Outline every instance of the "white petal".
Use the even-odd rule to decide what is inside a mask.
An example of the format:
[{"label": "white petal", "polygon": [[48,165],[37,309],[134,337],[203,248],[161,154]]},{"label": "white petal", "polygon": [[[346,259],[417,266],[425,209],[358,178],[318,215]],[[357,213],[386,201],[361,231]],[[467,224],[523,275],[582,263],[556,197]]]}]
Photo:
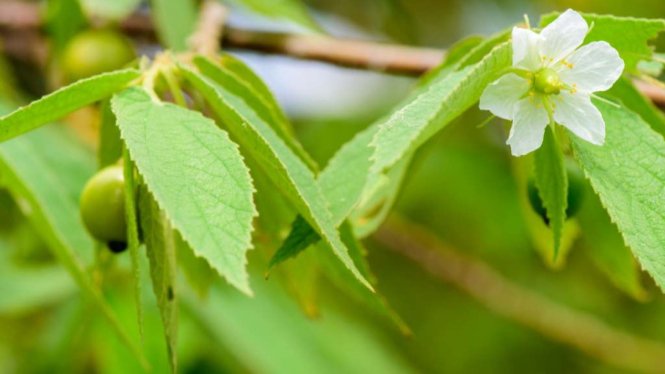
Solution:
[{"label": "white petal", "polygon": [[542,104],[539,97],[529,97],[519,101],[515,106],[514,119],[507,142],[511,148],[511,153],[515,156],[521,156],[531,152],[539,148],[542,144],[545,129],[549,121],[547,113]]},{"label": "white petal", "polygon": [[523,68],[534,71],[538,69],[541,64],[541,60],[539,52],[540,44],[543,38],[538,34],[528,29],[514,27],[512,33],[513,66]]},{"label": "white petal", "polygon": [[483,110],[488,110],[498,117],[510,120],[512,118],[513,110],[515,105],[529,89],[530,84],[527,80],[511,73],[503,76],[486,87],[480,99],[479,107]]},{"label": "white petal", "polygon": [[544,38],[541,48],[541,53],[546,59],[552,63],[563,59],[581,45],[585,38],[588,31],[588,26],[585,20],[575,11],[568,9],[554,21],[543,29],[540,35]]},{"label": "white petal", "polygon": [[558,67],[560,79],[567,84],[573,86],[582,91],[589,92],[604,91],[610,88],[622,74],[624,67],[624,63],[615,49],[606,42],[602,41],[591,43],[582,47],[571,55]]},{"label": "white petal", "polygon": [[593,105],[589,96],[580,92],[573,94],[565,91],[557,95],[550,96],[553,100],[554,120],[560,124],[567,128],[580,138],[597,145],[603,145],[605,137],[605,124],[601,114],[597,108]]}]

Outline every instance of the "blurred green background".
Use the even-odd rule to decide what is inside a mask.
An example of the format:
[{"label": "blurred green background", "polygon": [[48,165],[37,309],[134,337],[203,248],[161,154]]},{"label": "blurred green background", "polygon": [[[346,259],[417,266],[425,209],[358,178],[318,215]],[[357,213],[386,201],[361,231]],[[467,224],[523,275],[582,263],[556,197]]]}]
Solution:
[{"label": "blurred green background", "polygon": [[[300,303],[278,277],[263,278],[267,257],[280,243],[259,244],[249,257],[255,274],[252,284],[256,297],[247,298],[218,280],[205,297],[183,291],[179,351],[182,373],[611,373],[632,372],[584,352],[599,347],[582,347],[605,336],[586,336],[599,322],[608,329],[625,333],[625,342],[639,352],[651,343],[665,352],[665,298],[647,277],[638,272],[622,242],[591,194],[587,192],[581,214],[570,225],[571,249],[559,259],[566,263],[551,265],[549,257],[538,250],[547,235],[525,203],[525,166],[511,159],[504,143],[506,129],[497,120],[479,127],[487,115],[473,109],[423,147],[409,169],[395,206],[396,215],[435,235],[448,250],[465,256],[471,263],[484,262],[527,295],[532,292],[572,313],[574,317],[548,320],[551,325],[581,336],[579,345],[544,328],[529,326],[529,314],[543,312],[510,293],[488,287],[484,293],[499,299],[489,302],[460,288],[457,282],[446,282],[387,246],[378,236],[365,239],[370,266],[378,281],[378,289],[413,332],[404,336],[393,323],[355,300],[329,280],[301,277]],[[0,190],[0,287],[0,373],[141,373],[140,366],[50,256],[43,243],[22,216],[21,204]],[[578,11],[640,17],[665,18],[665,0],[572,0],[550,1],[510,0],[307,0],[314,18],[332,35],[442,48],[472,34],[488,36],[522,20],[527,13],[535,24],[542,13],[574,7]],[[244,51],[232,51],[249,63],[265,79],[294,122],[299,138],[314,158],[323,166],[339,147],[403,99],[417,82],[413,78],[397,77]],[[136,332],[128,253],[113,260],[102,260],[103,287],[125,326]],[[169,372],[157,306],[146,308],[146,332],[143,345],[156,373]],[[229,23],[245,27],[292,30],[292,25],[265,19],[241,8],[233,11]],[[61,143],[91,154],[91,148],[70,136]],[[511,305],[522,311],[522,317],[502,315],[496,306]],[[309,260],[307,252],[287,266],[305,267]],[[21,78],[20,85],[35,90],[30,81],[46,78]],[[607,252],[619,254],[607,261]],[[636,335],[651,342],[632,340]],[[625,360],[640,361],[639,355]]]}]

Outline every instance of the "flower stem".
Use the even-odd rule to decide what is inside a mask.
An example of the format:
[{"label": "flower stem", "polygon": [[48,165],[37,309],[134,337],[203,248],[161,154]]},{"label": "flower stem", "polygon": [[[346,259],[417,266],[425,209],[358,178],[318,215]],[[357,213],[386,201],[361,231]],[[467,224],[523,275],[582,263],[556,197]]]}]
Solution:
[{"label": "flower stem", "polygon": [[491,115],[489,116],[478,124],[477,126],[476,124],[476,128],[482,128],[485,126],[494,119],[497,117],[495,115]]},{"label": "flower stem", "polygon": [[170,92],[176,104],[186,108],[187,106],[186,100],[183,94],[180,86],[174,74],[172,69],[163,69],[162,74],[166,82]]}]

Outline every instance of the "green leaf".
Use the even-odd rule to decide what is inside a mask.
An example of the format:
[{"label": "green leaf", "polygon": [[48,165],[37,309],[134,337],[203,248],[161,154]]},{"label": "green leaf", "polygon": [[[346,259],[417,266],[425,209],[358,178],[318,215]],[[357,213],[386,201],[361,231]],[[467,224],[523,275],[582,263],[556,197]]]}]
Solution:
[{"label": "green leaf", "polygon": [[133,13],[140,4],[142,0],[115,0],[111,1],[105,0],[81,0],[82,6],[88,14],[94,17],[100,17],[104,19],[121,21],[132,13]]},{"label": "green leaf", "polygon": [[652,276],[661,289],[665,289],[665,213],[659,208],[665,206],[665,197],[662,193],[665,187],[665,142],[662,137],[651,129],[648,124],[636,114],[624,108],[617,108],[600,101],[594,101],[595,105],[600,109],[606,124],[606,138],[604,146],[596,146],[571,135],[572,144],[577,158],[604,206],[643,268]]},{"label": "green leaf", "polygon": [[287,237],[270,260],[269,267],[275,266],[283,262],[288,259],[293,258],[313,244],[317,243],[320,239],[319,235],[307,222],[302,216],[298,215],[292,224],[291,230]]},{"label": "green leaf", "polygon": [[135,178],[135,169],[128,152],[124,149],[123,154],[124,194],[125,192],[125,210],[127,226],[127,245],[130,256],[133,276],[135,299],[138,325],[141,338],[143,338],[143,301],[142,297],[143,293],[141,284],[142,280],[142,273],[140,257],[140,245],[136,196],[137,186]]},{"label": "green leaf", "polygon": [[523,212],[532,245],[544,262],[550,269],[559,270],[565,267],[570,253],[575,247],[582,232],[579,223],[573,219],[564,221],[558,249],[554,248],[552,228],[545,224],[541,216],[534,212],[528,202],[526,202],[527,206],[523,207]]},{"label": "green leaf", "polygon": [[313,31],[322,31],[321,27],[317,24],[308,12],[307,8],[303,2],[299,0],[225,0],[230,3],[243,6],[257,13],[270,18],[286,19],[306,28]]},{"label": "green leaf", "polygon": [[198,69],[205,75],[237,96],[243,98],[246,102],[265,122],[269,124],[291,149],[295,153],[306,163],[311,170],[318,171],[318,165],[304,149],[296,138],[286,117],[265,84],[243,63],[230,55],[226,54],[220,58],[220,66],[209,60],[199,56],[195,58]]},{"label": "green leaf", "polygon": [[356,235],[361,238],[367,237],[377,230],[390,212],[396,200],[406,173],[413,157],[413,154],[408,154],[401,160],[386,172],[379,174],[372,174],[372,179],[368,181],[358,204],[351,213],[350,218]]},{"label": "green leaf", "polygon": [[178,305],[176,287],[177,268],[174,232],[169,224],[167,215],[160,209],[157,203],[145,186],[139,188],[138,200],[142,230],[149,262],[153,289],[161,315],[172,373],[177,373],[177,346],[178,324]]},{"label": "green leaf", "polygon": [[637,68],[640,73],[649,76],[657,78],[662,74],[665,67],[665,64],[661,61],[663,61],[663,53],[653,53],[653,60],[643,60],[638,62]]},{"label": "green leaf", "polygon": [[433,82],[417,96],[395,111],[389,118],[379,125],[379,130],[372,141],[375,151],[372,157],[374,164],[373,168],[380,172],[392,166],[416,149],[467,109],[477,102],[484,88],[496,77],[499,72],[511,64],[511,50],[510,45],[505,43],[496,47],[484,58],[480,62],[448,75],[443,79]]},{"label": "green leaf", "polygon": [[560,247],[564,224],[566,217],[568,186],[567,174],[565,167],[563,155],[559,147],[552,128],[549,125],[545,132],[542,146],[534,154],[535,183],[540,197],[546,212],[553,235],[554,251],[553,255],[556,259]]},{"label": "green leaf", "polygon": [[381,27],[375,30],[387,36],[389,40],[402,44],[413,45],[419,43],[421,34],[419,29],[417,17],[410,10],[406,3],[400,0],[380,0],[373,2],[374,6],[366,11],[374,13],[372,18],[379,22],[372,28]]},{"label": "green leaf", "polygon": [[[12,266],[11,259],[3,254],[0,260],[0,313],[5,315],[35,312],[76,294],[77,288],[70,275],[60,267],[54,266],[47,266],[23,268],[16,266]],[[9,248],[5,248],[4,244],[0,241],[0,251],[9,254]]]},{"label": "green leaf", "polygon": [[[407,155],[386,173],[372,169],[371,157],[375,150],[369,145],[377,133],[382,122],[378,122],[358,134],[338,151],[320,175],[318,181],[320,187],[329,205],[334,222],[339,225],[351,215],[356,235],[367,236],[376,229],[388,213],[396,197],[412,156]],[[314,241],[316,236],[306,229],[300,219],[294,223],[291,232],[270,263],[274,265],[298,254]],[[428,75],[421,87],[411,97],[416,98],[436,81],[440,81],[450,74],[452,68],[437,70]],[[472,54],[479,49],[485,51],[505,39],[505,32],[470,49]],[[461,62],[464,58],[454,59]]]},{"label": "green leaf", "polygon": [[210,335],[218,350],[228,351],[251,372],[271,374],[284,373],[312,373],[323,374],[346,373],[380,373],[384,374],[399,373],[406,374],[415,372],[401,353],[389,344],[382,335],[377,334],[356,318],[331,308],[322,319],[313,322],[304,316],[279,288],[273,286],[272,282],[256,282],[257,297],[250,300],[213,286],[207,303],[203,306],[190,297],[183,296],[183,302],[194,318]]},{"label": "green leaf", "polygon": [[243,147],[265,171],[275,185],[287,198],[330,247],[337,256],[355,276],[369,288],[371,287],[358,271],[348,254],[347,249],[342,242],[337,231],[336,226],[327,207],[327,203],[320,190],[312,173],[307,167],[268,124],[241,98],[197,72],[183,67],[182,71],[187,79],[206,99],[215,113]]},{"label": "green leaf", "polygon": [[448,49],[443,63],[441,64],[439,68],[454,65],[461,61],[472,51],[476,49],[480,45],[487,40],[483,36],[477,35],[471,35],[457,42],[452,46]]},{"label": "green leaf", "polygon": [[[9,62],[5,56],[0,56],[0,100],[15,101],[19,101],[20,99],[19,93],[17,92],[16,77],[13,69]],[[0,111],[0,113],[7,113],[4,111]]]},{"label": "green leaf", "polygon": [[100,122],[99,139],[97,155],[99,167],[100,168],[114,164],[119,160],[123,152],[123,144],[120,138],[120,133],[116,123],[115,116],[111,110],[110,104],[110,100],[105,100],[100,107],[100,112],[101,118]]},{"label": "green leaf", "polygon": [[44,18],[45,22],[45,27],[49,36],[53,42],[54,49],[57,51],[63,50],[71,38],[87,25],[87,20],[81,8],[79,0],[51,0],[45,3],[46,7]]},{"label": "green leaf", "polygon": [[297,213],[293,206],[283,195],[279,189],[275,188],[271,179],[263,170],[253,158],[249,157],[245,160],[251,171],[256,189],[255,198],[255,202],[260,213],[256,221],[257,232],[258,231],[270,238],[270,243],[274,244],[283,239],[284,233],[284,228],[292,223]]},{"label": "green leaf", "polygon": [[75,82],[9,114],[0,118],[0,142],[7,140],[27,132],[47,123],[57,120],[75,110],[105,98],[124,88],[132,81],[140,77],[140,72],[133,69],[128,69],[107,73]]},{"label": "green leaf", "polygon": [[[372,164],[370,160],[373,150],[369,144],[378,130],[378,126],[374,124],[359,133],[351,140],[341,147],[321,173],[317,181],[325,198],[328,202],[334,223],[339,226],[351,214],[356,231],[360,230],[363,234],[367,234],[376,227],[392,205],[393,198],[402,179],[397,176],[392,178],[382,173],[376,173],[371,170]],[[306,221],[296,219],[288,236],[271,261],[271,267],[295,256],[318,241],[318,237],[312,228],[308,226]],[[410,158],[399,164],[404,166],[392,168],[389,174],[403,174],[409,162]],[[397,181],[393,185],[388,181]]]},{"label": "green leaf", "polygon": [[153,21],[155,25],[158,36],[162,44],[174,51],[184,51],[188,49],[188,39],[195,30],[197,19],[197,7],[194,0],[151,0]]},{"label": "green leaf", "polygon": [[85,183],[95,170],[90,152],[86,150],[72,138],[51,127],[47,127],[4,143],[0,145],[0,173],[4,184],[15,198],[20,201],[28,217],[58,259],[69,272],[81,289],[87,294],[104,317],[109,321],[120,338],[144,366],[146,361],[138,348],[121,325],[104,299],[100,291],[93,283],[85,269],[85,265],[92,262],[93,242],[86,232],[80,218],[78,204],[80,193]]},{"label": "green leaf", "polygon": [[379,128],[374,124],[358,134],[338,150],[318,178],[319,185],[330,207],[334,222],[339,225],[348,217],[361,198],[369,181],[374,177],[374,173],[370,173],[372,165],[370,158],[375,150],[369,145]]},{"label": "green leaf", "polygon": [[[617,17],[609,15],[581,14],[589,24],[593,26],[585,39],[585,43],[596,41],[606,41],[616,49],[625,63],[626,71],[637,73],[637,65],[640,60],[650,60],[654,51],[648,44],[649,41],[655,39],[659,33],[665,30],[665,20],[623,17]],[[543,27],[555,20],[560,13],[552,13],[543,16],[540,23]]]},{"label": "green leaf", "polygon": [[[257,247],[265,253],[273,253],[278,245],[284,240],[284,231],[294,220],[297,214],[290,202],[284,198],[280,191],[276,189],[270,179],[250,157],[248,161],[257,190],[255,196],[257,208],[261,213],[256,221],[257,231],[261,232],[265,240],[257,241]],[[314,318],[320,315],[319,311],[320,281],[320,267],[313,251],[297,257],[298,259],[282,265],[278,268],[270,269],[269,264],[263,261],[257,264],[261,269],[269,268],[269,272],[265,275],[277,280],[289,291],[289,295],[294,298],[305,314]],[[353,283],[358,283],[355,277],[335,258]],[[327,247],[326,251],[333,252]]]},{"label": "green leaf", "polygon": [[117,94],[112,100],[112,105],[122,137],[139,172],[161,208],[165,211],[173,226],[191,246],[197,256],[205,258],[220,274],[241,291],[251,294],[246,271],[246,251],[251,248],[252,219],[257,214],[252,200],[253,188],[251,178],[236,145],[229,139],[226,133],[218,128],[213,121],[196,112],[168,103],[154,102],[143,88],[134,87]]},{"label": "green leaf", "polygon": [[[366,234],[377,227],[384,217],[374,208],[379,205],[378,211],[387,212],[391,206],[401,179],[395,184],[377,182],[388,179],[394,181],[393,174],[403,175],[411,158],[402,161],[388,173],[391,177],[381,174],[370,174],[371,164],[370,159],[373,149],[368,145],[378,128],[374,125],[358,134],[340,149],[320,175],[317,181],[329,205],[335,223],[341,225],[340,229],[341,239],[348,248],[350,256],[363,276],[374,283],[369,267],[364,256],[365,250],[354,234],[355,227],[344,221],[354,210],[360,201],[361,208],[357,222],[361,230]],[[322,246],[316,253],[326,275],[338,286],[362,303],[381,315],[388,316],[405,335],[410,332],[409,328],[381,295],[371,292],[349,276],[339,261],[335,261],[329,249]],[[293,257],[319,241],[320,237],[302,217],[298,215],[288,236],[271,260],[270,267]],[[374,211],[371,217],[366,210]],[[362,196],[366,196],[366,201],[361,201]]]},{"label": "green leaf", "polygon": [[[402,334],[407,335],[411,335],[411,330],[404,321],[381,294],[370,292],[367,288],[363,287],[356,282],[352,282],[338,263],[331,258],[329,251],[321,250],[316,252],[325,272],[326,276],[333,281],[336,286],[340,288],[353,298],[379,315],[383,316],[392,321]],[[364,276],[376,285],[376,280],[370,269],[365,257],[367,252],[363,245],[355,236],[353,229],[349,223],[345,222],[340,228],[341,235],[342,239],[349,249],[350,254]]]},{"label": "green leaf", "polygon": [[486,39],[476,36],[472,36],[462,40],[455,44],[449,51],[442,64],[433,69],[423,76],[418,82],[419,87],[430,83],[435,79],[445,78],[449,74],[445,71],[454,71],[478,62],[488,54],[494,48],[498,45],[510,39],[511,33],[510,29],[493,35]]},{"label": "green leaf", "polygon": [[411,160],[411,155],[407,156],[384,173],[372,169],[372,163],[370,159],[374,151],[370,144],[372,140],[378,131],[381,122],[377,122],[359,133],[342,147],[333,157],[317,179],[325,198],[330,203],[330,209],[336,224],[341,224],[346,218],[351,218],[356,235],[363,237],[369,235],[381,222],[392,206],[403,177]]},{"label": "green leaf", "polygon": [[475,64],[479,62],[494,49],[501,44],[510,40],[512,33],[512,29],[507,29],[492,35],[477,45],[466,54],[453,64],[451,64],[456,70]]},{"label": "green leaf", "polygon": [[[372,126],[358,134],[350,141],[345,144],[333,157],[319,176],[317,182],[328,204],[335,225],[340,225],[349,216],[361,197],[366,185],[371,166],[370,156],[374,150],[368,145],[377,130],[377,126]],[[299,216],[294,222],[287,238],[272,258],[270,263],[271,267],[297,255],[319,240],[319,236],[309,224]]]},{"label": "green leaf", "polygon": [[536,212],[530,201],[528,188],[529,178],[533,178],[534,166],[534,157],[511,157],[510,160],[514,177],[516,184],[519,204],[525,226],[528,232],[532,247],[536,250],[546,265],[551,269],[559,270],[565,266],[570,252],[578,241],[581,231],[577,220],[571,219],[564,221],[562,229],[561,238],[556,256],[554,256],[555,250],[554,245],[552,228],[546,224],[540,214]]},{"label": "green leaf", "polygon": [[265,83],[254,71],[241,60],[228,53],[223,53],[218,60],[222,67],[238,79],[243,81],[251,90],[263,103],[268,108],[270,116],[274,121],[280,125],[282,131],[286,134],[293,134],[293,130],[289,125],[288,120],[268,86]]},{"label": "green leaf", "polygon": [[[374,151],[370,144],[378,129],[378,124],[374,124],[359,133],[339,149],[319,176],[317,181],[324,196],[327,201],[335,224],[339,225],[351,215],[354,219],[354,223],[361,225],[369,223],[369,216],[377,217],[380,210],[387,206],[391,206],[396,190],[410,160],[409,156],[386,173],[378,173],[372,170],[372,163],[370,158]],[[369,232],[369,228],[363,230],[363,232]]]},{"label": "green leaf", "polygon": [[[79,216],[79,196],[83,186],[94,172],[94,164],[90,162],[89,152],[70,135],[57,128],[53,125],[10,141],[0,144],[0,156],[4,171],[2,174],[6,184],[13,195],[29,201],[32,209],[40,209],[46,217],[50,227],[40,227],[41,230],[52,230],[59,235],[63,235],[59,240],[66,247],[77,251],[76,256],[82,256],[85,263],[91,263],[93,256],[93,242],[85,230]],[[52,152],[59,149],[67,152]],[[8,184],[7,180],[14,180]]]},{"label": "green leaf", "polygon": [[175,242],[178,266],[183,272],[187,281],[200,297],[204,297],[208,294],[208,290],[217,277],[216,273],[204,259],[196,256],[193,250],[184,240],[181,236],[176,233],[175,238]]},{"label": "green leaf", "polygon": [[608,278],[616,287],[638,300],[646,300],[647,293],[642,284],[640,270],[630,250],[625,244],[621,235],[604,210],[600,202],[596,196],[590,196],[579,216],[580,223],[583,229],[584,242],[587,255],[591,258],[594,263]]}]

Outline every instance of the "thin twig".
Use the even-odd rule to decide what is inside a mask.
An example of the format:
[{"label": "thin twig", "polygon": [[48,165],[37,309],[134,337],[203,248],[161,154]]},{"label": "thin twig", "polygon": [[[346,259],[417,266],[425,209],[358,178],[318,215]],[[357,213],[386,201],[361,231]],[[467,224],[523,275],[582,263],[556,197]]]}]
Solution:
[{"label": "thin twig", "polygon": [[651,373],[665,373],[665,343],[639,337],[611,326],[592,314],[574,309],[555,302],[508,279],[481,261],[465,256],[445,245],[432,233],[421,226],[393,217],[374,236],[384,247],[411,259],[438,279],[448,282],[472,297],[487,308],[496,313],[532,329],[547,337],[578,349],[604,362],[620,368]]},{"label": "thin twig", "polygon": [[422,48],[385,44],[375,42],[341,39],[318,35],[303,35],[245,30],[228,28],[226,32],[225,43],[230,47],[260,51],[267,53],[280,54],[302,59],[322,61],[348,67],[372,70],[396,74],[418,76],[437,66],[442,62],[446,51],[436,49]]},{"label": "thin twig", "polygon": [[633,80],[636,87],[642,94],[648,97],[657,105],[662,108],[665,108],[665,90],[663,86],[662,82],[654,83],[655,79],[651,78],[654,80],[643,80],[637,79]]},{"label": "thin twig", "polygon": [[[225,26],[221,43],[230,48],[246,49],[269,53],[286,55],[303,59],[323,61],[344,66],[382,71],[391,73],[418,76],[435,67],[442,61],[445,54],[443,50],[403,46],[364,41],[352,40],[313,35],[303,35],[239,29]],[[14,1],[0,2],[0,34],[10,30],[35,33],[41,29],[42,25],[38,15],[38,7],[34,4],[23,4],[19,7],[12,6]],[[156,40],[155,32],[148,13],[135,13],[123,21],[119,26],[124,32],[130,36],[146,40]],[[214,12],[202,12],[207,25],[220,24],[220,9],[213,8]],[[10,13],[16,13],[15,17]]]}]

